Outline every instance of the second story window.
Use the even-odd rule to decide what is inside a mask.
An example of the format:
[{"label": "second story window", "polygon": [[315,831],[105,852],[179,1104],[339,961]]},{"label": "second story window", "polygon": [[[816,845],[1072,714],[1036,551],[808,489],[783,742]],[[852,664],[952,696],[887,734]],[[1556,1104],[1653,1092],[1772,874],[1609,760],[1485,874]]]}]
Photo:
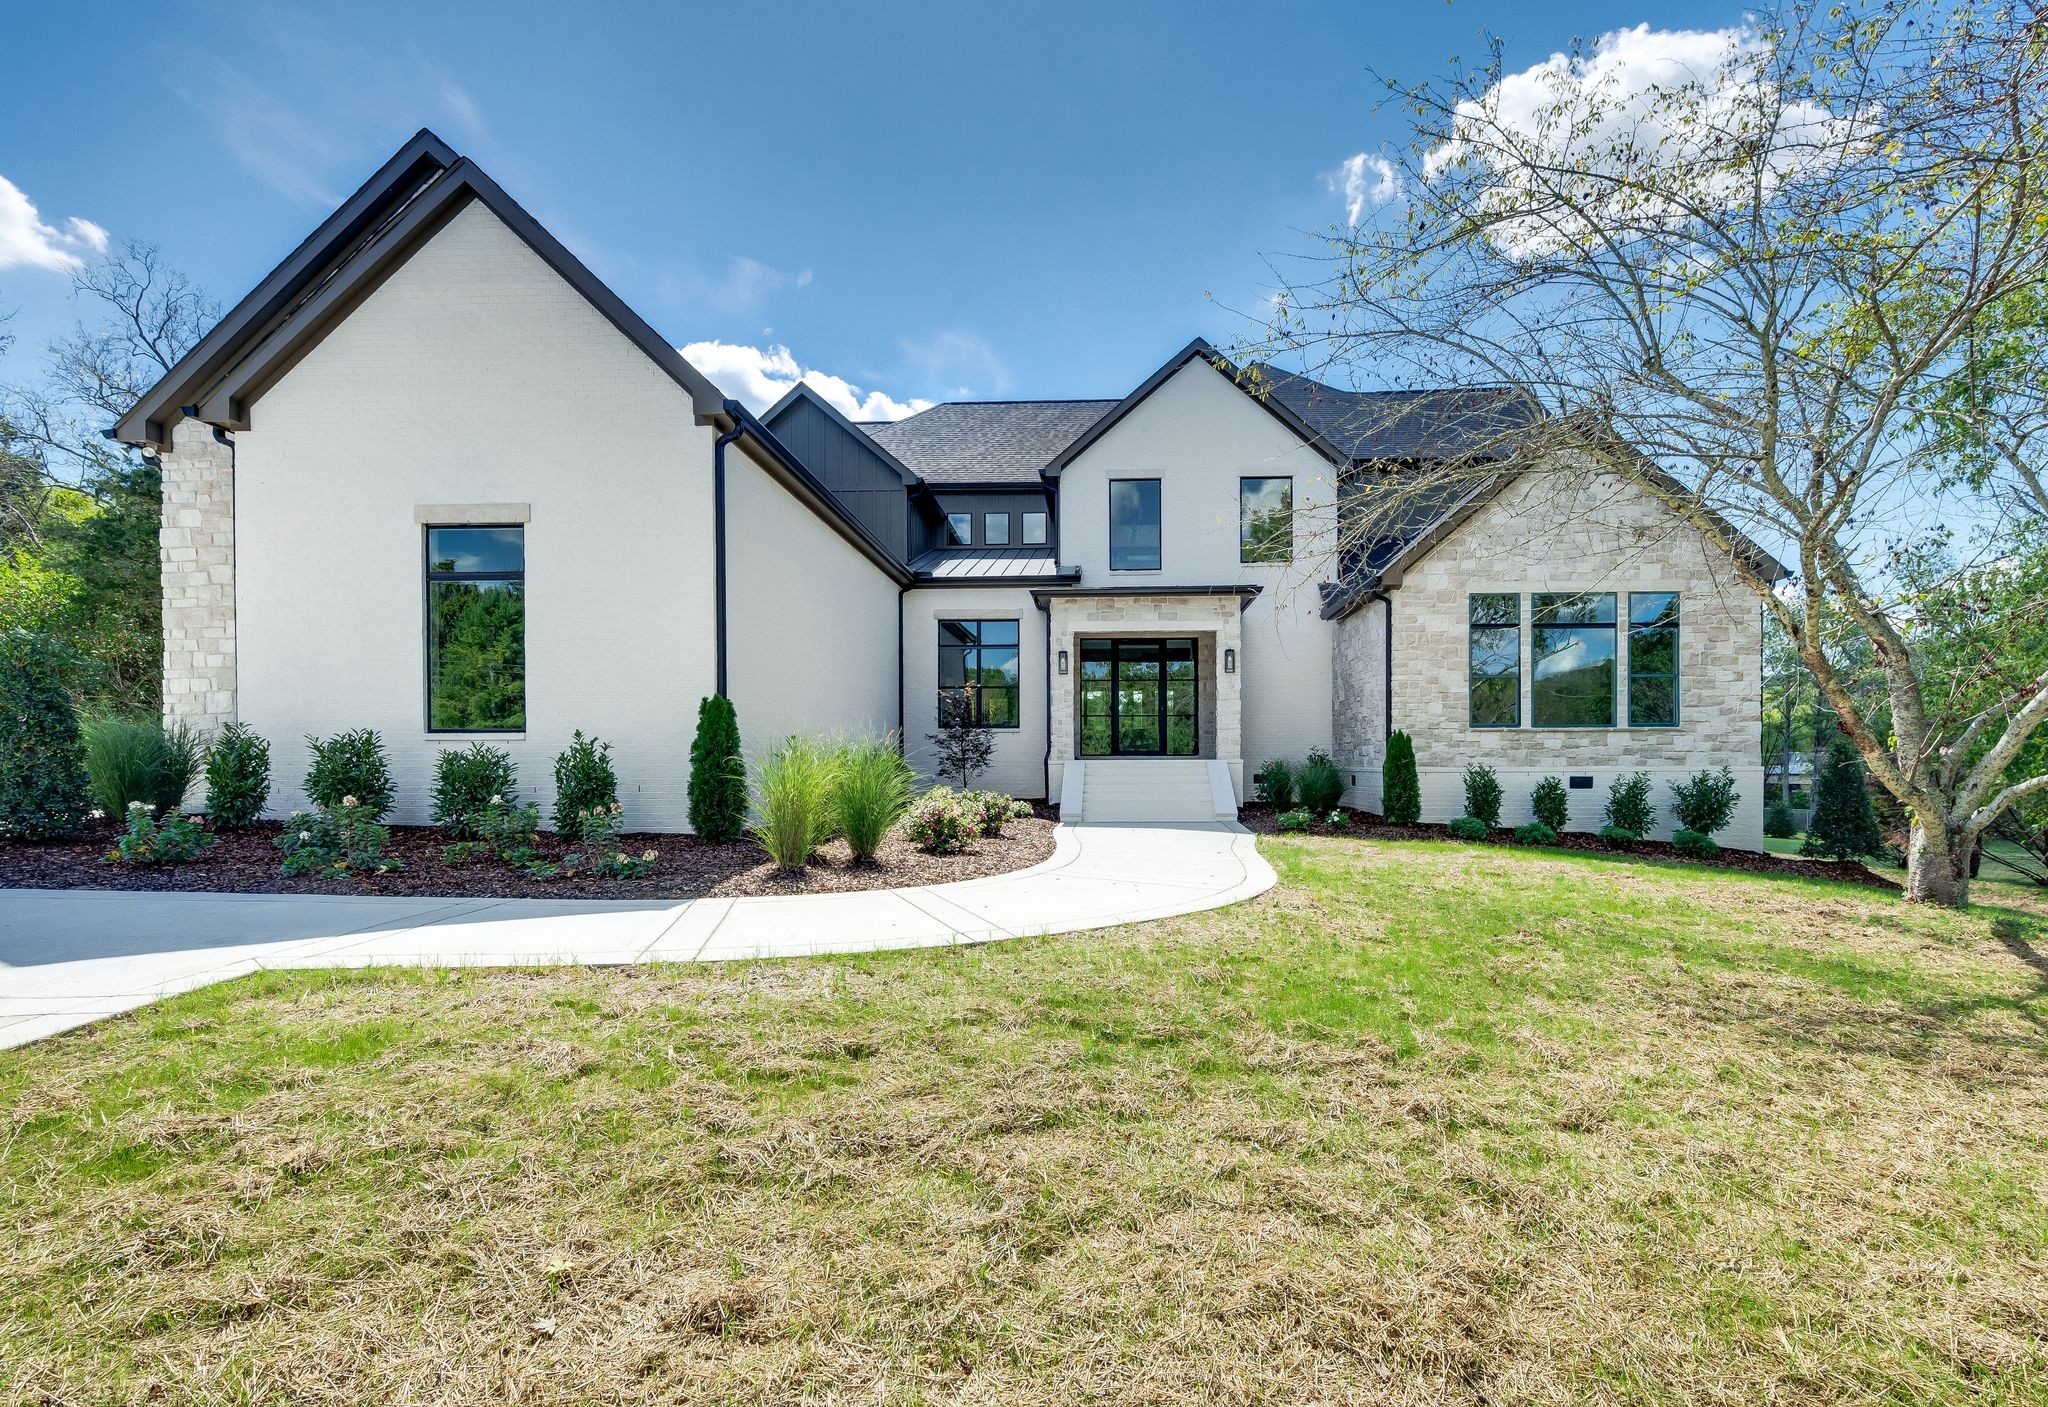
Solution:
[{"label": "second story window", "polygon": [[1042,546],[1048,543],[1049,514],[1041,511],[1026,511],[1021,514],[1021,541],[1024,546]]},{"label": "second story window", "polygon": [[1240,479],[1240,561],[1248,564],[1289,562],[1292,556],[1293,534],[1291,489],[1293,480],[1287,477],[1245,477]]},{"label": "second story window", "polygon": [[1008,546],[1010,539],[1010,514],[1006,512],[990,512],[983,515],[983,544],[990,546]]},{"label": "second story window", "polygon": [[972,532],[973,514],[968,512],[948,512],[946,516],[946,546],[953,547],[972,545],[973,536]]},{"label": "second story window", "polygon": [[1161,487],[1159,479],[1121,479],[1109,481],[1109,565],[1112,570],[1153,571],[1162,569]]}]

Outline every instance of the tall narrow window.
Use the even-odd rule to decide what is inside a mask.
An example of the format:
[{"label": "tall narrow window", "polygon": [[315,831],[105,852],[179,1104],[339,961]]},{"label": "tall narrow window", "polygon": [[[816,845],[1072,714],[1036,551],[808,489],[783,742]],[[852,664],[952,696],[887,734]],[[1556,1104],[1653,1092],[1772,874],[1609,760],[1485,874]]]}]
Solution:
[{"label": "tall narrow window", "polygon": [[1010,539],[1010,526],[1011,518],[1009,512],[988,512],[983,515],[983,544],[990,546],[1008,546]]},{"label": "tall narrow window", "polygon": [[1110,564],[1111,570],[1160,570],[1162,563],[1161,540],[1161,495],[1159,479],[1131,479],[1109,481]]},{"label": "tall narrow window", "polygon": [[1676,727],[1679,720],[1679,596],[1675,593],[1631,593],[1629,597],[1629,722],[1631,727]]},{"label": "tall narrow window", "polygon": [[1041,511],[1026,511],[1021,514],[1021,543],[1027,546],[1042,546],[1048,543],[1049,514]]},{"label": "tall narrow window", "polygon": [[939,625],[939,717],[942,724],[963,711],[978,724],[994,728],[1019,727],[1019,622],[1012,620],[940,620]]},{"label": "tall narrow window", "polygon": [[972,536],[973,514],[969,512],[948,512],[946,516],[946,545],[950,547],[972,545]]},{"label": "tall narrow window", "polygon": [[1521,664],[1520,659],[1520,596],[1509,593],[1482,593],[1469,596],[1469,723],[1474,728],[1514,728],[1520,725]]},{"label": "tall narrow window", "polygon": [[1291,493],[1292,479],[1287,477],[1245,477],[1240,479],[1240,560],[1244,563],[1285,563],[1292,558],[1293,530]]},{"label": "tall narrow window", "polygon": [[523,528],[519,526],[428,527],[425,570],[427,622],[427,726],[430,731],[518,731],[524,729],[524,589]]},{"label": "tall narrow window", "polygon": [[1613,593],[1539,593],[1532,596],[1532,714],[1535,727],[1611,727],[1615,725],[1616,665],[1616,599]]}]

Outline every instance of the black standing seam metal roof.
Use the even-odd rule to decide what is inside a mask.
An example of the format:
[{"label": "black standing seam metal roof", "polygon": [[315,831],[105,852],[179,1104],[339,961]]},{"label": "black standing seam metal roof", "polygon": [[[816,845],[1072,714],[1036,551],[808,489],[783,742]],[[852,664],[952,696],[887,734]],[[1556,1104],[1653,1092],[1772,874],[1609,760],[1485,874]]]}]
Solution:
[{"label": "black standing seam metal roof", "polygon": [[1042,580],[1078,578],[1079,568],[1062,569],[1054,552],[1048,547],[1001,549],[937,549],[921,553],[910,562],[910,570],[919,577],[943,581],[969,578],[1001,585],[1005,580],[1023,578]]},{"label": "black standing seam metal roof", "polygon": [[901,420],[857,425],[874,442],[933,486],[1036,483],[1047,465],[1119,402],[1114,400],[1060,400],[1054,401],[946,402]]}]

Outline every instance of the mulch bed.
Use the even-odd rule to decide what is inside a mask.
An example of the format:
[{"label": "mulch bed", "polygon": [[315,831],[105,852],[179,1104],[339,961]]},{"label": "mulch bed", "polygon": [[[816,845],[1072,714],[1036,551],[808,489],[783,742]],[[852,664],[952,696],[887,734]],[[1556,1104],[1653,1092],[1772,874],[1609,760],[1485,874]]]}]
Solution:
[{"label": "mulch bed", "polygon": [[[1781,856],[1724,847],[1713,859],[1701,860],[1679,855],[1668,841],[1640,841],[1625,851],[1613,849],[1591,833],[1567,832],[1559,835],[1552,848],[1592,852],[1615,858],[1638,857],[1700,866],[1852,883],[1897,892],[1902,886],[1854,861],[1831,861]],[[1356,837],[1377,840],[1423,840],[1516,847],[1512,828],[1497,828],[1486,841],[1468,842],[1452,837],[1444,825],[1390,826],[1371,813],[1343,808],[1353,821],[1348,829],[1333,829],[1320,825],[1307,832],[1284,832],[1278,824],[1276,811],[1270,806],[1254,804],[1241,807],[1240,820],[1251,831],[1263,834],[1303,834]]]},{"label": "mulch bed", "polygon": [[[569,878],[544,882],[498,862],[450,864],[440,854],[449,837],[439,827],[393,827],[387,854],[405,864],[399,873],[360,879],[285,878],[279,871],[283,855],[272,843],[281,826],[267,821],[246,832],[223,833],[199,859],[181,866],[155,867],[103,862],[120,831],[112,825],[73,842],[43,844],[0,841],[0,888],[38,888],[465,897],[677,900],[707,896],[774,895],[904,888],[996,875],[1038,864],[1054,853],[1055,811],[1039,807],[1032,817],[1011,822],[1001,837],[981,840],[963,854],[926,855],[899,835],[891,835],[871,864],[855,864],[843,841],[834,841],[799,875],[782,876],[751,839],[720,846],[673,834],[633,834],[621,839],[626,853],[658,852],[648,875],[635,879]],[[572,849],[543,834],[540,848],[551,861]]]}]

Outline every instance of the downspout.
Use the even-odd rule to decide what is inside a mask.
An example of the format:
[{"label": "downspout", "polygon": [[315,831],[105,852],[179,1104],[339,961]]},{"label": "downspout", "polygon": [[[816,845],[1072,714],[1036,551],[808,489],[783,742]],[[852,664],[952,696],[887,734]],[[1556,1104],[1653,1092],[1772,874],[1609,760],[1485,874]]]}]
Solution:
[{"label": "downspout", "polygon": [[733,420],[733,428],[718,437],[714,444],[714,607],[715,629],[715,690],[720,697],[728,697],[726,533],[726,447],[744,433],[745,424],[742,415],[734,414],[738,404],[728,401],[725,408]]},{"label": "downspout", "polygon": [[905,668],[905,613],[907,593],[913,583],[899,585],[897,612],[897,642],[896,661],[899,750],[908,757]]}]

